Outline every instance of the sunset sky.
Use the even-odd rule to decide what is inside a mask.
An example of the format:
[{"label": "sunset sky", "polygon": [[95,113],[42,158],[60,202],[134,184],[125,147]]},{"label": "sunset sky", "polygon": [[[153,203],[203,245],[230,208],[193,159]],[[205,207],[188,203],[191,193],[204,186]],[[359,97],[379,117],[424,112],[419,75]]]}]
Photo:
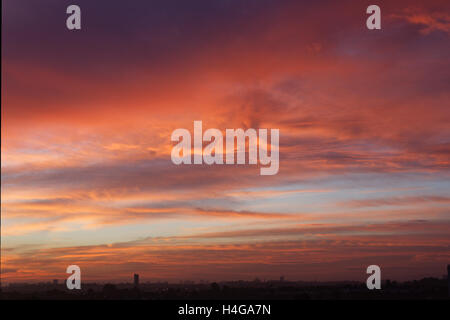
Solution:
[{"label": "sunset sky", "polygon": [[[139,273],[142,281],[278,279],[282,275],[289,280],[365,280],[367,265],[380,265],[383,279],[409,280],[430,276],[442,277],[450,260],[450,1],[364,1],[206,0],[112,1],[4,0],[2,36],[1,208],[1,276],[3,282],[45,281],[66,278],[66,266],[74,264],[81,267],[82,281],[132,281],[132,273]],[[179,127],[192,131],[194,120],[203,120],[203,128],[278,128],[280,132],[280,165],[278,175],[262,176],[256,165],[174,165],[171,160],[171,133]],[[66,7],[72,3],[81,6],[82,30],[70,32],[66,27]],[[371,4],[381,6],[382,30],[366,29],[366,7]]]}]

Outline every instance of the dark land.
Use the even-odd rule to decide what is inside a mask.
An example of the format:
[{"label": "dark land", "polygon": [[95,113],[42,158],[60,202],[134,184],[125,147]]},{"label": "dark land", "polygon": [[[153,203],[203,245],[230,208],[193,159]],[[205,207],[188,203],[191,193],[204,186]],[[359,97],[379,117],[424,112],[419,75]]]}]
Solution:
[{"label": "dark land", "polygon": [[91,283],[82,283],[81,290],[68,290],[64,282],[37,283],[35,284],[19,283],[3,286],[0,295],[0,300],[155,300],[284,300],[385,300],[415,300],[419,299],[436,300],[449,299],[448,279],[428,278],[405,282],[399,282],[387,280],[382,282],[381,290],[369,290],[364,282],[313,282],[291,281],[242,281],[203,283],[188,282],[175,284],[165,282],[132,284],[132,283],[103,284]]}]

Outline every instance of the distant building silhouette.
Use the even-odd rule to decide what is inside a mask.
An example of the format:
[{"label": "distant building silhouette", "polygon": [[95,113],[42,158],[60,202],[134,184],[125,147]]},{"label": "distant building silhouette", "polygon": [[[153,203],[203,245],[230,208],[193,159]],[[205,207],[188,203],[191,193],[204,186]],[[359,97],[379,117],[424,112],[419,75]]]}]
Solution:
[{"label": "distant building silhouette", "polygon": [[448,291],[448,295],[450,298],[450,265],[447,265],[447,277]]},{"label": "distant building silhouette", "polygon": [[138,274],[134,274],[134,286],[137,287],[139,286],[139,276]]}]

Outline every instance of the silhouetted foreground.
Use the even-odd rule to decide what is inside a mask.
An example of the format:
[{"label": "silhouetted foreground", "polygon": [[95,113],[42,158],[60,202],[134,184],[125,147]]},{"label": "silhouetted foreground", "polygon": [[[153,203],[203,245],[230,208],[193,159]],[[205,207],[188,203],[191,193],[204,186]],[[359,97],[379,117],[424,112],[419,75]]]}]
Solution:
[{"label": "silhouetted foreground", "polygon": [[365,283],[351,282],[341,282],[337,283],[270,281],[265,282],[253,281],[240,281],[205,284],[186,283],[182,284],[156,283],[143,283],[138,286],[131,284],[100,284],[90,283],[82,284],[82,290],[67,290],[64,283],[60,284],[54,283],[30,284],[12,284],[6,287],[2,288],[1,299],[78,300],[103,300],[107,299],[130,300],[222,300],[250,299],[263,300],[291,300],[352,299],[448,299],[448,287],[446,279],[426,278],[420,280],[398,283],[394,281],[384,281],[381,290],[368,290]]}]

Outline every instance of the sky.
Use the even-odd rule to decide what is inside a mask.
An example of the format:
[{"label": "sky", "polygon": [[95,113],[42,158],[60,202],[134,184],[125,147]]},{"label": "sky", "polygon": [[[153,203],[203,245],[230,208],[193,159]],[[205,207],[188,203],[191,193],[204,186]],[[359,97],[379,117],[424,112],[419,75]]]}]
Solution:
[{"label": "sky", "polygon": [[[368,1],[202,0],[180,1],[120,1],[4,0],[2,37],[1,210],[1,276],[3,282],[35,282],[67,278],[66,266],[79,265],[83,281],[132,281],[133,273],[139,273],[142,281],[279,279],[314,281],[366,280],[368,265],[380,265],[383,279],[408,280],[445,274],[450,252],[450,1],[376,1],[381,9],[381,30],[366,29]],[[201,120],[206,128],[276,128],[280,130],[280,162],[278,175],[261,176],[256,165],[174,165],[171,160],[171,133],[179,127],[193,131],[193,121]],[[66,30],[66,7],[72,4],[80,5],[82,30]]]}]

